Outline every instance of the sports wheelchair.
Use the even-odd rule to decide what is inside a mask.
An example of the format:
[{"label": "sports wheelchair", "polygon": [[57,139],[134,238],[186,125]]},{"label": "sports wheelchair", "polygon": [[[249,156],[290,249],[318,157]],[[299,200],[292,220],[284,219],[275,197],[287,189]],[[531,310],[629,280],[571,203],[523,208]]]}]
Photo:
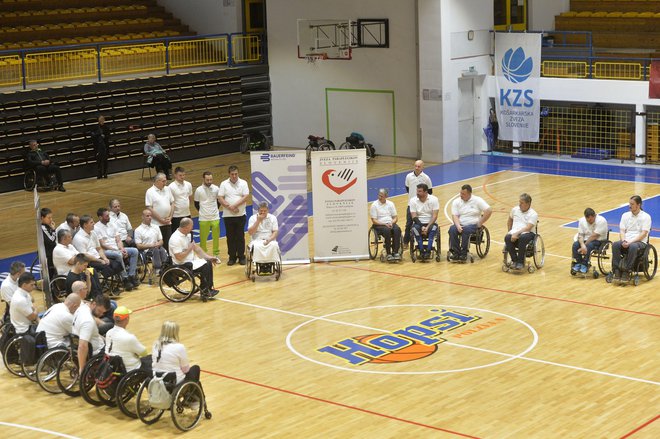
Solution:
[{"label": "sports wheelchair", "polygon": [[[601,274],[607,276],[612,270],[612,243],[609,239],[610,230],[608,233],[606,239],[602,241],[599,247],[592,250],[589,256],[589,262],[587,266],[587,271],[583,273],[575,270],[574,267],[577,262],[574,258],[571,259],[570,274],[573,276],[580,275],[586,278],[591,271],[592,278],[597,279]],[[595,265],[591,262],[593,258],[597,258],[597,264]]]},{"label": "sports wheelchair", "polygon": [[270,136],[263,132],[260,132],[251,134],[247,133],[243,134],[242,139],[240,145],[240,153],[246,153],[250,151],[268,151],[272,149],[273,142]]},{"label": "sports wheelchair", "polygon": [[26,191],[32,191],[36,187],[38,191],[51,191],[57,189],[59,186],[55,175],[52,171],[46,175],[39,176],[36,171],[36,169],[29,164],[27,158],[27,154],[24,155],[24,169],[23,186]]},{"label": "sports wheelchair", "polygon": [[306,148],[306,157],[307,163],[311,163],[311,151],[318,151],[335,150],[335,146],[332,141],[321,136],[309,135],[308,138],[308,144]]},{"label": "sports wheelchair", "polygon": [[39,359],[36,365],[36,381],[43,390],[49,393],[56,394],[62,393],[62,389],[58,385],[57,380],[58,368],[61,361],[69,355],[69,350],[67,347],[62,345],[47,350]]},{"label": "sports wheelchair", "polygon": [[[543,240],[541,236],[538,232],[538,222],[534,228],[535,237],[527,244],[525,251],[525,261],[526,269],[530,274],[543,267],[545,258],[545,249]],[[513,263],[511,260],[505,245],[503,251],[503,258],[502,271],[507,272],[513,270]]]},{"label": "sports wheelchair", "polygon": [[[489,251],[490,247],[490,234],[488,228],[483,225],[477,229],[475,233],[470,234],[469,239],[469,244],[474,245],[477,256],[481,259],[485,258]],[[447,253],[446,256],[447,261],[453,261],[462,263],[467,261],[461,261],[454,258],[454,253],[451,248]],[[468,250],[468,258],[472,264],[474,261],[474,257]]]},{"label": "sports wheelchair", "polygon": [[[200,383],[193,381],[186,381],[176,384],[176,377],[174,373],[168,373],[164,377],[166,388],[171,396],[171,403],[169,408],[174,425],[181,431],[188,431],[194,428],[200,422],[202,415],[202,410],[206,419],[211,419],[212,415],[207,407],[204,392]],[[165,410],[150,406],[149,384],[152,378],[150,377],[142,382],[137,393],[137,416],[145,424],[150,425],[158,421],[161,417]],[[163,376],[161,372],[153,372],[158,376]]]},{"label": "sports wheelchair", "polygon": [[[623,280],[626,278],[615,278],[613,268],[606,276],[606,282],[609,283],[617,282],[621,284],[632,282],[634,286],[638,286],[640,281],[640,276],[642,273],[647,280],[651,280],[656,274],[658,265],[656,249],[648,240],[646,246],[637,253],[635,260],[633,264],[633,269],[625,273],[628,280]],[[617,265],[624,261],[625,253],[621,253],[621,261],[612,261],[612,269],[617,263]]]},{"label": "sports wheelchair", "polygon": [[[378,256],[381,262],[385,262],[387,257],[385,249],[385,241],[383,236],[379,234],[373,225],[369,229],[368,235],[369,243],[369,255],[371,260],[375,260]],[[398,249],[392,249],[392,254],[399,254],[400,258],[389,261],[390,263],[401,262],[405,247],[403,243],[403,232]],[[379,248],[381,249],[379,254]]]},{"label": "sports wheelchair", "polygon": [[367,160],[374,158],[376,154],[374,146],[370,143],[366,143],[364,136],[361,134],[356,132],[352,132],[349,136],[345,138],[345,142],[340,145],[339,149],[366,149],[367,153]]},{"label": "sports wheelchair", "polygon": [[[417,247],[417,243],[414,232],[414,229],[411,229],[410,236],[409,247],[410,245],[410,254],[412,262],[415,263],[418,258],[421,262],[426,262],[434,258],[436,262],[440,262],[441,258],[441,231],[440,226],[436,224],[438,229],[433,244],[429,258],[425,258],[423,254],[422,250]],[[423,236],[422,244],[425,248],[428,244],[428,236]]]},{"label": "sports wheelchair", "polygon": [[172,263],[171,258],[170,258],[162,265],[159,281],[159,287],[162,294],[169,300],[173,302],[183,302],[187,300],[196,293],[200,293],[202,302],[206,302],[209,295],[201,293],[200,286],[202,281],[201,274],[193,272],[191,263],[176,265]]},{"label": "sports wheelchair", "polygon": [[275,276],[276,282],[281,277],[282,271],[282,262],[281,253],[278,251],[278,260],[270,262],[256,262],[253,258],[253,249],[248,244],[245,251],[246,257],[245,271],[246,277],[254,282],[257,276],[261,277],[268,276]]}]

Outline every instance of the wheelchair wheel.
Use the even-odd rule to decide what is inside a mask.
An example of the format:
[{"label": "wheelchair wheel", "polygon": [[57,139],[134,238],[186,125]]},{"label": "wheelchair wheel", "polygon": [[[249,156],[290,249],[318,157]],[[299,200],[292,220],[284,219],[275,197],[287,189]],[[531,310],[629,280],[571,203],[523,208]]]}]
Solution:
[{"label": "wheelchair wheel", "polygon": [[475,244],[477,256],[481,259],[486,257],[489,251],[490,247],[490,234],[488,229],[483,225],[477,232],[475,239]]},{"label": "wheelchair wheel", "polygon": [[253,266],[252,255],[250,248],[248,247],[245,252],[246,257],[245,272],[246,278],[249,279],[251,278],[253,270]]},{"label": "wheelchair wheel", "polygon": [[538,234],[534,237],[533,246],[533,259],[535,268],[538,269],[542,268],[544,264],[545,254],[545,249],[542,237]]},{"label": "wheelchair wheel", "polygon": [[194,294],[197,288],[193,274],[183,268],[175,266],[171,266],[164,270],[161,274],[159,285],[161,292],[167,299],[173,302],[182,302],[186,300],[192,295]]},{"label": "wheelchair wheel", "polygon": [[51,280],[50,285],[50,291],[54,302],[57,303],[63,302],[66,298],[67,294],[66,289],[66,276],[57,276]]},{"label": "wheelchair wheel", "polygon": [[30,169],[26,170],[24,175],[23,182],[24,189],[27,191],[32,191],[36,185],[36,173],[34,169]]},{"label": "wheelchair wheel", "polygon": [[441,233],[439,225],[438,228],[436,235],[436,241],[435,258],[436,262],[440,262],[441,260]]},{"label": "wheelchair wheel", "polygon": [[240,152],[244,154],[248,152],[250,140],[250,136],[248,134],[244,134],[242,137],[239,149],[240,149]]},{"label": "wheelchair wheel", "polygon": [[379,236],[375,228],[371,227],[368,234],[369,244],[369,255],[371,260],[373,260],[378,256],[379,240]]},{"label": "wheelchair wheel", "polygon": [[2,354],[5,366],[9,372],[13,375],[20,377],[24,376],[20,359],[20,353],[22,340],[22,336],[16,335],[8,342]]},{"label": "wheelchair wheel", "polygon": [[205,402],[203,391],[199,383],[190,381],[185,381],[174,389],[173,396],[174,394],[171,410],[171,414],[173,422],[178,429],[182,431],[188,431],[194,428],[201,420],[202,412]]},{"label": "wheelchair wheel", "polygon": [[142,252],[138,253],[136,272],[136,276],[140,283],[144,282],[145,279],[149,270],[148,267],[148,262],[145,255]]},{"label": "wheelchair wheel", "polygon": [[79,373],[79,369],[77,363],[77,359],[72,358],[70,352],[67,352],[67,354],[61,358],[57,368],[57,373],[56,378],[59,389],[64,393],[69,396],[75,397],[80,395],[79,380],[78,381]]},{"label": "wheelchair wheel", "polygon": [[596,255],[598,262],[598,269],[602,275],[606,275],[613,271],[612,262],[612,241],[605,241],[601,246],[598,251]]},{"label": "wheelchair wheel", "polygon": [[97,271],[102,291],[105,294],[112,295],[113,292],[119,289],[119,285],[121,285],[121,281],[117,279],[117,275],[105,276],[101,271]]},{"label": "wheelchair wheel", "polygon": [[164,410],[151,407],[149,403],[149,398],[148,385],[151,379],[145,379],[140,386],[136,398],[136,404],[137,416],[144,424],[150,425],[158,421],[161,417],[164,411]]},{"label": "wheelchair wheel", "polygon": [[98,406],[103,405],[104,402],[99,398],[95,390],[96,383],[95,381],[98,371],[98,369],[103,359],[103,354],[97,354],[86,363],[80,376],[80,382],[79,387],[82,398],[91,405]]},{"label": "wheelchair wheel", "polygon": [[37,255],[32,262],[29,271],[36,279],[40,279],[41,277],[41,267],[40,263],[39,256]]},{"label": "wheelchair wheel", "polygon": [[647,280],[651,280],[655,275],[657,271],[657,252],[654,246],[648,243],[647,256],[644,262],[644,274]]},{"label": "wheelchair wheel", "polygon": [[37,362],[36,375],[37,382],[42,389],[48,393],[57,394],[62,392],[62,391],[57,384],[57,369],[60,361],[68,354],[68,350],[65,348],[57,347],[47,351]]},{"label": "wheelchair wheel", "polygon": [[149,376],[149,372],[140,369],[136,369],[129,372],[121,378],[116,390],[116,403],[122,413],[131,418],[136,419],[138,418],[137,405],[137,394],[141,385]]},{"label": "wheelchair wheel", "polygon": [[338,149],[340,150],[345,149],[355,149],[355,148],[350,142],[346,141],[340,145]]}]

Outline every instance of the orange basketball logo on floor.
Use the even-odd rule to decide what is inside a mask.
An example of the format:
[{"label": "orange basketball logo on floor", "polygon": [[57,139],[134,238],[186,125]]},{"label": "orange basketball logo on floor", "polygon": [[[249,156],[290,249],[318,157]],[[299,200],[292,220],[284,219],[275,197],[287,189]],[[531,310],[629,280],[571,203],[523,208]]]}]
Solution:
[{"label": "orange basketball logo on floor", "polygon": [[[431,355],[437,351],[437,345],[425,345],[420,342],[415,341],[410,345],[399,350],[385,355],[379,358],[375,358],[369,361],[369,363],[381,364],[386,363],[394,363],[412,361],[420,359]],[[361,343],[369,343],[369,341],[385,334],[374,334],[368,335],[353,337]]]}]

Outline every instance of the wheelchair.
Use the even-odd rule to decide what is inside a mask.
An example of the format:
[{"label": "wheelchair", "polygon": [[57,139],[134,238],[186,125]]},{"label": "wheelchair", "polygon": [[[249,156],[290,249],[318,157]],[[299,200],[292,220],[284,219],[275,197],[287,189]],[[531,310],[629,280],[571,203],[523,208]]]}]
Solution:
[{"label": "wheelchair", "polygon": [[[526,269],[530,274],[543,267],[545,258],[545,249],[543,240],[541,236],[538,232],[538,223],[534,229],[535,237],[527,245],[525,249],[525,261]],[[507,251],[504,245],[503,254],[503,258],[502,271],[507,272],[513,270],[513,264]]]},{"label": "wheelchair", "polygon": [[61,361],[70,353],[66,346],[57,346],[46,351],[39,359],[37,363],[35,372],[36,380],[40,387],[45,391],[52,394],[57,394],[62,393],[62,389],[58,385],[57,381],[58,367]]},{"label": "wheelchair", "polygon": [[253,253],[252,249],[248,244],[245,251],[246,256],[245,273],[247,279],[251,279],[254,283],[257,276],[261,277],[270,276],[275,276],[275,280],[278,281],[282,273],[282,262],[281,253],[278,251],[278,260],[271,262],[255,262],[253,258]]},{"label": "wheelchair", "polygon": [[151,256],[150,254],[146,253],[146,251],[140,251],[138,254],[136,273],[137,278],[142,284],[148,277],[148,284],[151,285],[153,284],[155,272],[153,266]]},{"label": "wheelchair", "polygon": [[53,173],[43,176],[38,176],[36,170],[26,165],[23,180],[23,186],[26,191],[32,191],[36,187],[38,191],[50,191],[55,190],[59,186],[56,179],[55,175]]},{"label": "wheelchair", "polygon": [[263,132],[260,132],[255,134],[243,134],[239,149],[241,153],[246,153],[250,151],[268,151],[272,149],[273,142],[270,136]]},{"label": "wheelchair", "polygon": [[[368,235],[369,243],[369,255],[371,260],[375,260],[378,256],[381,262],[386,262],[385,240],[382,235],[378,233],[373,225],[369,229]],[[403,232],[400,240],[400,244],[398,249],[393,249],[392,253],[398,253],[401,257],[401,259],[389,261],[392,263],[398,262],[402,262],[402,258],[404,251],[405,247],[403,243]],[[379,248],[381,249],[379,254]]]},{"label": "wheelchair", "polygon": [[67,276],[63,275],[56,275],[50,282],[50,292],[54,303],[58,303],[63,302],[66,298],[68,294],[66,290],[66,282]]},{"label": "wheelchair", "polygon": [[2,356],[3,362],[6,368],[13,376],[24,377],[21,361],[21,347],[23,334],[20,335],[16,333],[14,326],[10,323],[3,325],[3,337],[6,341],[2,347]]},{"label": "wheelchair", "polygon": [[[192,296],[200,291],[201,279],[201,275],[193,271],[191,266],[185,264],[181,265],[175,265],[169,260],[162,265],[159,281],[159,287],[161,292],[169,301],[176,302],[183,302],[187,300]],[[202,302],[206,302],[209,297],[205,294],[200,294]]]},{"label": "wheelchair", "polygon": [[[614,277],[614,270],[612,269],[606,276],[606,282],[609,283],[617,282],[623,284],[630,282],[635,286],[638,286],[640,281],[640,276],[642,273],[648,282],[656,275],[658,262],[657,259],[657,250],[648,240],[647,243],[643,250],[638,252],[634,261],[632,270],[627,273],[628,277],[628,282],[619,278]],[[625,254],[622,253],[621,261],[612,261],[612,267],[622,261]]]},{"label": "wheelchair", "polygon": [[[429,259],[423,258],[421,250],[417,246],[417,242],[415,238],[414,232],[411,228],[409,246],[410,244],[410,254],[412,262],[415,263],[418,258],[421,262],[426,262],[434,258],[436,262],[440,262],[441,258],[441,230],[438,224],[438,229],[435,238]],[[422,243],[425,248],[428,244],[428,240],[427,236],[423,236],[423,240]]]},{"label": "wheelchair", "polygon": [[[79,340],[78,336],[71,334],[69,336],[70,344],[66,349],[66,353],[62,355],[57,365],[56,374],[56,381],[60,392],[72,397],[79,396],[81,392],[80,389],[79,370],[77,352]],[[90,348],[89,353],[89,357],[91,359],[92,351]]]},{"label": "wheelchair", "polygon": [[[475,246],[476,253],[479,259],[484,259],[488,253],[490,248],[490,234],[488,228],[484,226],[479,227],[475,233],[470,234],[469,239],[469,244]],[[460,261],[453,258],[454,254],[451,248],[446,255],[446,260],[461,263],[467,261]],[[474,256],[469,251],[469,246],[468,249],[468,258],[472,264],[474,261]]]},{"label": "wheelchair", "polygon": [[345,138],[345,142],[340,145],[339,149],[366,149],[367,153],[367,161],[376,156],[375,147],[370,143],[367,143],[363,135],[356,132],[352,132],[349,136]]},{"label": "wheelchair", "polygon": [[[99,374],[102,364],[108,358],[117,358],[121,361],[121,357],[107,357],[105,353],[100,353],[93,356],[85,365],[80,375],[79,387],[82,398],[88,403],[94,406],[99,406],[104,405],[114,406],[114,392],[115,388],[110,389],[110,386],[103,386],[99,384]],[[123,362],[121,366],[123,369]]]},{"label": "wheelchair", "polygon": [[311,163],[311,152],[316,151],[335,150],[335,144],[330,140],[320,136],[308,135],[308,144],[306,148],[306,157],[307,163]]},{"label": "wheelchair", "polygon": [[[573,259],[571,260],[570,273],[573,276],[580,275],[586,278],[591,271],[591,276],[596,280],[601,274],[607,276],[612,270],[612,261],[611,259],[612,243],[609,239],[610,230],[608,232],[606,239],[602,241],[600,246],[590,252],[589,261],[586,273],[577,272],[573,267],[577,262]],[[598,261],[596,265],[591,262],[594,258]]]},{"label": "wheelchair", "polygon": [[[207,407],[204,393],[200,383],[192,381],[184,381],[178,384],[175,383],[175,374],[170,373],[165,377],[166,387],[171,396],[171,404],[169,408],[174,425],[181,431],[188,431],[194,428],[200,422],[203,412],[205,419],[211,419],[212,415]],[[165,410],[151,407],[149,403],[149,392],[148,385],[152,378],[147,378],[140,386],[137,395],[137,416],[145,424],[150,425],[158,421],[162,416]]]},{"label": "wheelchair", "polygon": [[143,382],[151,377],[151,371],[139,368],[130,371],[121,377],[120,378],[116,388],[115,397],[116,404],[123,414],[133,419],[138,419],[137,402],[137,394]]}]

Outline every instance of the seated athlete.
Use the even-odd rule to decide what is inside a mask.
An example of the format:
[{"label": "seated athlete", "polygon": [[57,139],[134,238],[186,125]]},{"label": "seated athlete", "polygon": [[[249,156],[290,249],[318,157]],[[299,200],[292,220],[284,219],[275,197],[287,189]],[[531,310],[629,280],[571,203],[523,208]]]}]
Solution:
[{"label": "seated athlete", "polygon": [[392,202],[387,200],[388,192],[386,188],[380,188],[378,194],[378,199],[372,203],[370,210],[370,215],[373,227],[379,235],[383,236],[385,243],[384,243],[387,261],[401,261],[400,251],[401,235],[401,230],[397,223],[398,219],[396,208]]},{"label": "seated athlete", "polygon": [[[429,194],[429,189],[426,184],[422,183],[417,185],[417,196],[411,199],[409,203],[411,217],[413,222],[412,229],[412,233],[418,245],[418,249],[420,250],[422,259],[430,259],[433,246],[433,242],[438,231],[437,219],[439,210],[439,200],[433,195]],[[427,248],[423,248],[423,238],[427,236]]]},{"label": "seated athlete", "polygon": [[603,217],[596,214],[594,210],[590,208],[586,208],[584,212],[584,217],[579,220],[576,239],[572,247],[572,255],[575,262],[573,269],[574,272],[586,273],[588,269],[591,252],[600,247],[607,237],[608,227],[607,220]]},{"label": "seated athlete", "polygon": [[280,255],[279,245],[276,240],[279,231],[277,218],[273,215],[269,213],[269,205],[265,201],[259,204],[258,212],[251,216],[248,223],[248,232],[252,238],[249,246],[254,261],[260,263],[274,262],[279,261]]}]

